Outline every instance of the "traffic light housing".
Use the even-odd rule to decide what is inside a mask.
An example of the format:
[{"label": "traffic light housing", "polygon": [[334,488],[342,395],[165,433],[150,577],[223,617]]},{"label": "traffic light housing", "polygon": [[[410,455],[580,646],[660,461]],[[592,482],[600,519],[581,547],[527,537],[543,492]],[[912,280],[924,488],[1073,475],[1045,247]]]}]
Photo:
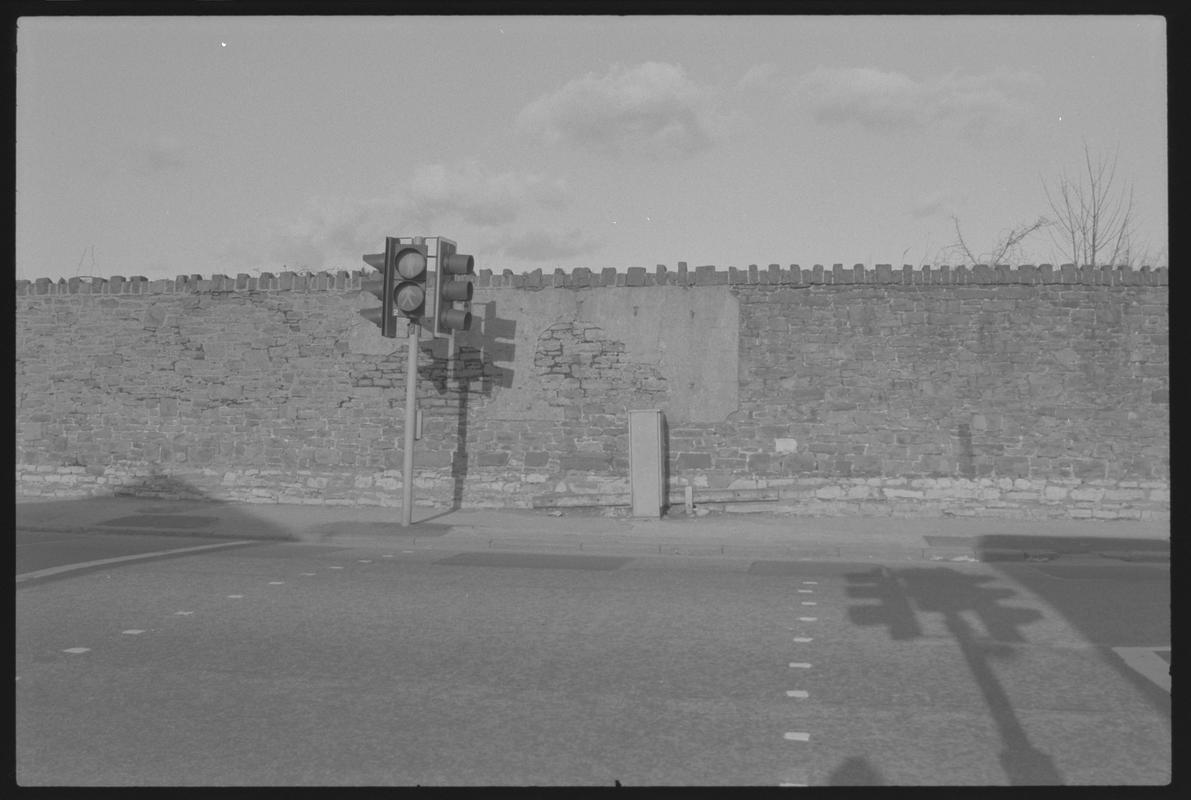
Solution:
[{"label": "traffic light housing", "polygon": [[403,316],[410,320],[417,321],[423,316],[426,305],[427,259],[427,248],[424,242],[416,240],[410,243],[402,243],[397,237],[386,237],[385,253],[381,254],[367,254],[362,257],[364,261],[381,272],[381,276],[364,282],[365,288],[381,300],[382,307],[362,310],[360,314],[380,327],[382,335],[388,338],[396,338],[397,316]]},{"label": "traffic light housing", "polygon": [[389,338],[396,338],[396,323],[393,304],[396,272],[392,267],[391,251],[397,240],[387,236],[385,253],[367,254],[362,256],[365,262],[379,271],[381,275],[363,281],[365,289],[381,300],[381,306],[377,308],[363,309],[358,313],[380,327],[382,336]]},{"label": "traffic light housing", "polygon": [[468,331],[471,323],[470,303],[473,292],[473,283],[466,277],[474,274],[474,256],[456,253],[456,243],[440,237],[438,241],[436,292],[436,299],[433,318],[434,324],[433,331],[435,336],[446,336],[455,331]]},{"label": "traffic light housing", "polygon": [[422,242],[417,241],[409,244],[402,244],[391,238],[386,243],[386,254],[395,285],[392,292],[392,301],[397,313],[413,321],[418,321],[422,318],[426,305],[427,261],[427,246]]}]

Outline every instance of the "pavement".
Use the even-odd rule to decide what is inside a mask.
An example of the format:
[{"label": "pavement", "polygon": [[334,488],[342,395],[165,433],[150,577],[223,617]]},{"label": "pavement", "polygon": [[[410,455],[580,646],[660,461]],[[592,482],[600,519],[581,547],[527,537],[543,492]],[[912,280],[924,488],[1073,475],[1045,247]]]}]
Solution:
[{"label": "pavement", "polygon": [[668,516],[658,520],[572,511],[414,508],[413,525],[402,527],[400,508],[223,502],[207,500],[176,500],[118,496],[74,499],[17,496],[15,529],[29,531],[165,534],[232,539],[272,540],[365,547],[396,543],[454,551],[484,549],[831,560],[936,561],[960,562],[1070,559],[1144,561],[1170,561],[1170,526],[1168,522],[1077,520],[1016,520],[976,517],[905,518],[883,517],[810,517],[764,513],[712,513],[702,516]]}]

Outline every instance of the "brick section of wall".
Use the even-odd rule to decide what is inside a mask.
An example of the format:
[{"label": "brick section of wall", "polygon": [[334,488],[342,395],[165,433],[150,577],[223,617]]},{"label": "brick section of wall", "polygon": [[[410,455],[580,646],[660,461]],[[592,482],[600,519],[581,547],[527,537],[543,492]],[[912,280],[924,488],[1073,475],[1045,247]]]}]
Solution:
[{"label": "brick section of wall", "polygon": [[[736,500],[804,514],[985,514],[1028,517],[1167,518],[1169,511],[1167,270],[1041,266],[928,269],[758,265],[723,269],[679,263],[676,271],[666,267],[495,274],[484,269],[475,277],[477,303],[512,292],[668,285],[731,291],[740,302],[738,407],[721,421],[669,425],[669,481],[676,498],[689,485],[703,505]],[[66,496],[120,492],[308,503],[399,504],[406,341],[385,339],[355,312],[377,301],[361,289],[366,272],[145,279],[17,281],[17,481],[21,493]],[[439,506],[608,504],[627,502],[627,409],[665,406],[677,392],[653,364],[631,361],[613,326],[596,324],[575,319],[515,321],[538,331],[530,373],[509,375],[491,346],[465,346],[448,370],[443,341],[423,342],[419,369],[424,425],[415,460],[418,501]],[[511,382],[544,402],[542,420],[498,418],[485,410]]]}]

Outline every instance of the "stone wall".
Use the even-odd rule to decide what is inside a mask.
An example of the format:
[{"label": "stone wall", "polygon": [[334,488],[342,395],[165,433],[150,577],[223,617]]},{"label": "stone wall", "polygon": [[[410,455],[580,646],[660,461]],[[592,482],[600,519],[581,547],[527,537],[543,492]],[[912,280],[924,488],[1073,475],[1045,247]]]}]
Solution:
[{"label": "stone wall", "polygon": [[[670,497],[679,504],[688,485],[698,505],[807,514],[973,514],[1030,517],[1168,518],[1169,509],[1167,271],[1031,266],[964,269],[821,268],[689,268],[477,274],[473,325],[449,360],[445,340],[421,341],[419,396],[424,425],[415,456],[417,501],[435,507],[628,505],[627,409],[659,408],[666,414]],[[406,339],[386,339],[356,311],[377,301],[361,288],[362,272],[203,279],[17,282],[17,482],[19,493],[70,496],[111,493],[194,495],[268,502],[400,504]]]}]

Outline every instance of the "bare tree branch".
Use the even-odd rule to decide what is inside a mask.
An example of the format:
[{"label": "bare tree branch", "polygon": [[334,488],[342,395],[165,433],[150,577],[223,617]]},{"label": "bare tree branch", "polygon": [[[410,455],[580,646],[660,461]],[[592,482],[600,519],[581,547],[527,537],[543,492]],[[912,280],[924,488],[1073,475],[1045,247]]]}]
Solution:
[{"label": "bare tree branch", "polygon": [[1133,184],[1124,191],[1114,188],[1119,152],[1110,159],[1106,156],[1094,157],[1086,141],[1084,145],[1084,173],[1075,179],[1062,172],[1054,190],[1043,180],[1044,191],[1061,233],[1062,241],[1052,231],[1052,240],[1072,263],[1079,265],[1104,266],[1131,265],[1137,254],[1131,249],[1135,228]]}]

